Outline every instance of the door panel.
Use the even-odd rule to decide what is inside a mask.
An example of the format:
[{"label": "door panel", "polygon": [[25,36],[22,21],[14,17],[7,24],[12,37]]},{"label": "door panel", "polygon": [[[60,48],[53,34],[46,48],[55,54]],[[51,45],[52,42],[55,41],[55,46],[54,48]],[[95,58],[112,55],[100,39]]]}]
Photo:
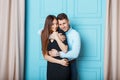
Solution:
[{"label": "door panel", "polygon": [[79,74],[78,80],[103,80],[103,70],[104,55],[103,57],[104,51],[104,39],[105,19],[105,11],[106,1],[104,0],[60,0],[27,0],[26,3],[26,47],[26,72],[25,76],[26,80],[46,80],[46,67],[47,65],[46,60],[44,60],[41,50],[41,45],[40,36],[38,32],[39,30],[43,28],[45,19],[47,15],[52,14],[56,15],[63,12],[67,14],[70,20],[70,24],[72,27],[73,28],[79,32],[81,37],[81,50],[79,58],[77,60],[78,76]]}]

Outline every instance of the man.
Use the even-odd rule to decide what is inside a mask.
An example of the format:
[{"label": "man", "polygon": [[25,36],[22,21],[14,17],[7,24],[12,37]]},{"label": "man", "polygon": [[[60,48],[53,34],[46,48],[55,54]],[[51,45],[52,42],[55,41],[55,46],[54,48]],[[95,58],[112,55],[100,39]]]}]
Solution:
[{"label": "man", "polygon": [[[56,54],[57,53],[54,53],[58,51],[54,51],[48,54],[52,55],[50,56],[56,56],[60,55],[61,58],[67,58],[70,62],[71,69],[72,73],[71,71],[72,80],[77,80],[76,67],[76,58],[78,58],[80,51],[81,44],[81,40],[79,34],[76,30],[72,29],[72,27],[70,27],[69,20],[66,14],[64,13],[62,13],[57,16],[59,28],[63,30],[65,32],[66,32],[67,39],[68,43],[68,48],[69,46],[68,51],[69,52],[64,53],[66,52],[60,52]],[[57,33],[54,33],[54,35],[52,35],[56,37],[53,37],[58,43],[60,47],[61,45],[61,49],[62,48],[66,47],[62,45],[62,41],[61,43],[59,39],[58,41],[58,38],[56,38]]]}]

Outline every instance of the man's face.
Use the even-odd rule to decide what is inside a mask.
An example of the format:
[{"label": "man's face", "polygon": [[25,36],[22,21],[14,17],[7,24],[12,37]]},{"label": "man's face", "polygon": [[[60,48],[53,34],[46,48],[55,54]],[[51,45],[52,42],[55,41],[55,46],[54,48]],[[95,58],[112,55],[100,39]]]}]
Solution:
[{"label": "man's face", "polygon": [[61,20],[58,20],[58,24],[60,28],[61,29],[65,32],[69,30],[69,21],[65,19]]}]

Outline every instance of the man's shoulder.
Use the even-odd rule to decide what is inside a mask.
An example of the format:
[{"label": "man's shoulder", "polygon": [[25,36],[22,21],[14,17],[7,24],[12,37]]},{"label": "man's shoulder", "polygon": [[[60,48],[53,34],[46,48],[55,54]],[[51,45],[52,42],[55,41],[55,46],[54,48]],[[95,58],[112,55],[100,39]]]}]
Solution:
[{"label": "man's shoulder", "polygon": [[72,28],[71,33],[72,34],[79,34],[78,31]]}]

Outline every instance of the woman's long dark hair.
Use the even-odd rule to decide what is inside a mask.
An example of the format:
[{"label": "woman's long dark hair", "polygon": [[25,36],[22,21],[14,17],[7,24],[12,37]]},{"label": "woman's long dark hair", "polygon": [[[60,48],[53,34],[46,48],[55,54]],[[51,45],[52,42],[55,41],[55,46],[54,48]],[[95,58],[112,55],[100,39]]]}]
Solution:
[{"label": "woman's long dark hair", "polygon": [[42,31],[41,36],[42,50],[43,55],[45,55],[47,53],[47,49],[49,36],[52,32],[51,27],[53,24],[53,20],[56,19],[57,21],[57,18],[53,15],[48,15],[46,18],[44,26],[44,29]]}]

